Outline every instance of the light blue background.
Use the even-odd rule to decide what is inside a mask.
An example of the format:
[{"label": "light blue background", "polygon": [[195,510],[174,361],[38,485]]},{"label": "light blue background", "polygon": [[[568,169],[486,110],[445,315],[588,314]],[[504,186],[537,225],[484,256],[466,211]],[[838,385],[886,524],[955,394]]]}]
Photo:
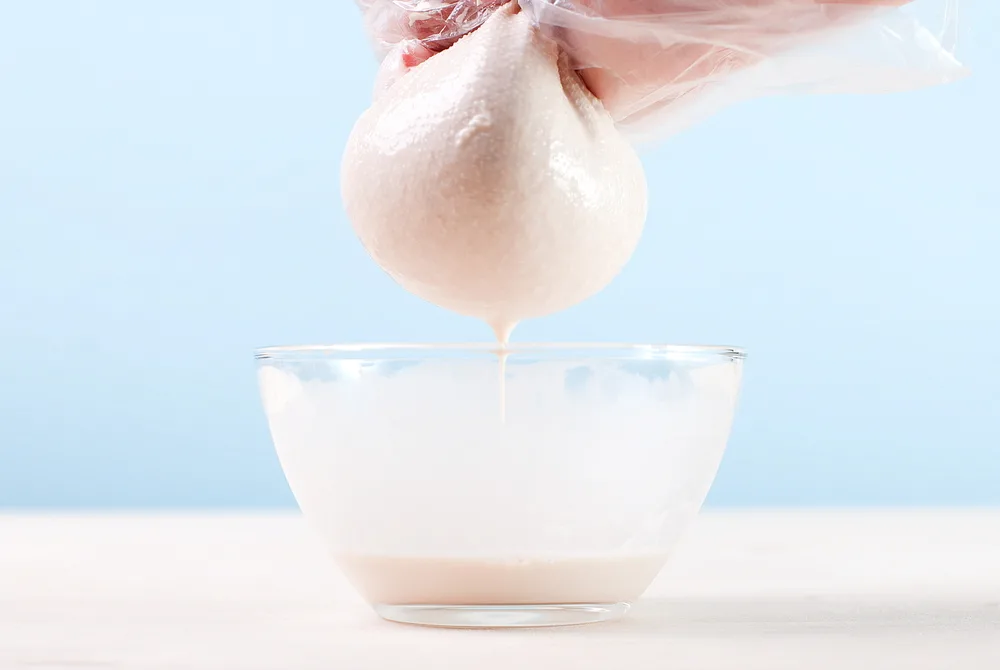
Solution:
[{"label": "light blue background", "polygon": [[[338,160],[353,120],[366,105],[375,65],[348,1],[177,0],[168,2],[3,2],[0,16],[0,506],[49,507],[287,506],[293,504],[271,448],[256,393],[251,350],[264,344],[404,340],[486,340],[488,329],[412,298],[379,272],[356,242],[338,203]],[[517,339],[661,341],[742,344],[751,350],[743,402],[728,456],[711,499],[717,505],[935,505],[1000,503],[1000,225],[997,2],[969,1],[963,55],[977,76],[954,86],[894,96],[768,99],[740,105],[645,154],[654,196],[647,234],[631,265],[607,291],[573,310],[521,326]]]}]

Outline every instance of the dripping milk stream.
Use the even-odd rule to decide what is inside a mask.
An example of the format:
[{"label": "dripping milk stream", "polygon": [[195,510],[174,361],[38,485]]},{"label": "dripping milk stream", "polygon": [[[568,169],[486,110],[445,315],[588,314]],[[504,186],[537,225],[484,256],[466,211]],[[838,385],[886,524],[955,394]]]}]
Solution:
[{"label": "dripping milk stream", "polygon": [[510,336],[513,330],[516,326],[518,322],[501,322],[494,325],[491,325],[499,345],[497,351],[498,361],[500,413],[501,423],[506,423],[506,374],[508,358],[510,353],[508,348]]}]

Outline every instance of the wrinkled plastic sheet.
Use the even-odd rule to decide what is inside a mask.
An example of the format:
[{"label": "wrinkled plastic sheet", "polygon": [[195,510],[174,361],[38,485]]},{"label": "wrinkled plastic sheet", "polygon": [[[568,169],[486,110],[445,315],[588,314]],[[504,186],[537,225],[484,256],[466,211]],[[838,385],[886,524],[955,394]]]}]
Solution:
[{"label": "wrinkled plastic sheet", "polygon": [[[730,104],[749,98],[776,93],[880,93],[914,89],[951,82],[967,74],[954,55],[958,0],[941,1],[944,28],[933,32],[904,7],[884,3],[907,4],[902,0],[868,1],[818,0],[518,0],[522,11],[527,12],[539,29],[561,46],[589,87],[605,105],[623,131],[640,140],[665,137]],[[383,58],[409,44],[431,58],[480,26],[494,10],[511,0],[357,0],[376,49]]]}]

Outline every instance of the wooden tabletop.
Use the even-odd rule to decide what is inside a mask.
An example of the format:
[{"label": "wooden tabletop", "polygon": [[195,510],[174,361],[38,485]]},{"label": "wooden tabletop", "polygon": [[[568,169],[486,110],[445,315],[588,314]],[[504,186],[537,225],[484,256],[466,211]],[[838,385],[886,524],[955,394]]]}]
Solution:
[{"label": "wooden tabletop", "polygon": [[627,620],[618,623],[531,631],[455,631],[402,626],[381,621],[352,592],[329,561],[322,545],[297,515],[0,515],[0,669],[257,670],[527,669],[814,670],[1000,670],[1000,511],[856,511],[760,511],[703,513],[671,563]]}]

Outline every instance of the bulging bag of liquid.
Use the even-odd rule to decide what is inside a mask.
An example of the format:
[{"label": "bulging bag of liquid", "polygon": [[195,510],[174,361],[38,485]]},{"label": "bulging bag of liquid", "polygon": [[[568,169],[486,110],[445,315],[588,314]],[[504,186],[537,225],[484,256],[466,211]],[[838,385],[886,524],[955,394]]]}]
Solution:
[{"label": "bulging bag of liquid", "polygon": [[[942,29],[934,32],[920,20],[933,2],[898,0],[519,0],[520,7],[543,34],[558,44],[589,89],[600,99],[622,132],[634,140],[662,139],[740,100],[777,93],[879,93],[909,90],[951,82],[964,76],[967,71],[954,56],[958,0],[939,0]],[[368,31],[383,61],[382,87],[390,84],[401,72],[418,65],[480,27],[494,11],[514,0],[358,0]]]},{"label": "bulging bag of liquid", "polygon": [[894,0],[529,0],[359,0],[369,31],[383,58],[372,106],[359,117],[345,147],[340,180],[344,207],[360,240],[379,266],[410,292],[446,309],[486,321],[504,343],[517,322],[550,314],[579,303],[603,289],[627,263],[642,236],[647,212],[648,187],[635,142],[664,138],[738,100],[776,92],[882,92],[909,89],[955,80],[965,72],[953,55],[950,35],[935,36]]}]

